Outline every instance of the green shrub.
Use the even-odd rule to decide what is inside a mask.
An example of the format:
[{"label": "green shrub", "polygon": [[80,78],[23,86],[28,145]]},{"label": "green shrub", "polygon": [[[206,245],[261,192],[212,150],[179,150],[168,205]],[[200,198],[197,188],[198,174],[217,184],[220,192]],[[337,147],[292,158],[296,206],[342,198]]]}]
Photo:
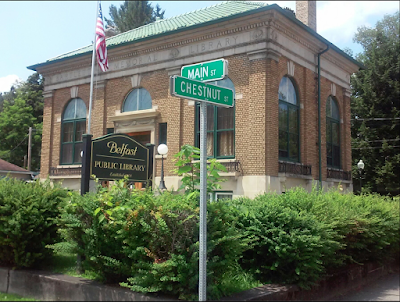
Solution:
[{"label": "green shrub", "polygon": [[[196,299],[198,290],[199,234],[199,221],[198,192],[186,195],[173,195],[169,193],[165,193],[156,198],[152,211],[146,210],[143,205],[135,214],[135,219],[130,220],[129,232],[136,232],[146,226],[141,238],[145,238],[145,244],[133,242],[130,245],[130,250],[138,249],[147,255],[149,261],[138,261],[133,271],[133,275],[124,285],[135,291],[146,292],[154,292],[159,291],[177,294],[180,298],[189,299]],[[247,241],[238,232],[235,226],[236,217],[232,213],[229,205],[222,202],[208,204],[207,226],[208,230],[207,245],[207,292],[210,297],[218,298],[229,293],[221,283],[223,274],[228,271],[230,267],[235,267],[243,251],[248,248]],[[128,238],[138,238],[137,234],[131,234],[123,237]]]},{"label": "green shrub", "polygon": [[[98,279],[107,283],[123,281],[129,274],[130,269],[123,251],[123,243],[117,233],[119,229],[118,221],[114,225],[114,218],[110,218],[111,209],[119,205],[123,208],[125,204],[129,204],[129,190],[113,186],[110,190],[103,188],[96,192],[91,192],[82,196],[75,192],[69,192],[69,199],[61,216],[59,227],[59,233],[64,240],[48,247],[59,252],[75,253],[81,256],[83,268],[91,271],[98,276]],[[118,182],[118,187],[122,184]]]},{"label": "green shrub", "polygon": [[324,272],[324,260],[333,257],[340,244],[332,239],[334,234],[328,225],[322,221],[318,221],[315,216],[304,210],[296,210],[285,205],[283,198],[291,198],[285,195],[296,194],[296,192],[288,192],[284,195],[266,194],[257,196],[254,200],[246,198],[239,198],[233,201],[240,212],[240,226],[254,241],[250,249],[244,252],[241,263],[244,268],[255,274],[258,279],[264,283],[296,284],[307,288],[320,278]]},{"label": "green shrub", "polygon": [[[200,149],[196,147],[187,144],[182,146],[180,151],[174,155],[175,169],[172,171],[179,176],[182,176],[181,180],[182,184],[178,189],[178,191],[183,189],[188,193],[195,191],[199,191],[200,179]],[[226,181],[226,179],[222,179],[219,173],[222,172],[227,172],[226,168],[214,158],[211,158],[207,160],[206,168],[207,168],[206,176],[207,180],[207,193],[221,188],[220,182]]]},{"label": "green shrub", "polygon": [[52,186],[49,181],[43,182],[28,183],[19,180],[5,178],[0,181],[0,264],[18,268],[27,267],[31,267],[50,256],[51,251],[45,248],[46,245],[55,243],[58,239],[57,232],[57,220],[63,205],[63,200],[67,195],[67,191],[61,188],[56,185]]},{"label": "green shrub", "polygon": [[[175,195],[167,191],[157,197],[150,191],[130,190],[125,187],[122,180],[109,189],[101,189],[96,193],[91,193],[81,196],[71,193],[71,198],[62,217],[61,232],[65,242],[52,245],[52,248],[77,252],[84,256],[84,267],[96,272],[101,280],[108,282],[118,282],[125,281],[123,285],[139,292],[161,292],[174,294],[182,298],[193,299],[197,297],[198,280],[199,218],[198,192],[184,195]],[[238,267],[237,262],[243,250],[248,248],[247,241],[239,235],[234,223],[236,218],[228,204],[222,203],[208,204],[208,291],[211,297],[220,297],[227,292],[221,284],[222,276],[229,267]]]},{"label": "green shrub", "polygon": [[383,261],[387,259],[399,257],[399,203],[388,198],[377,195],[366,194],[357,196],[352,194],[342,194],[335,189],[326,193],[321,193],[315,190],[309,193],[300,187],[281,195],[271,194],[266,194],[258,196],[253,200],[246,198],[241,198],[234,200],[234,204],[241,212],[240,225],[243,230],[247,232],[247,236],[254,236],[256,240],[251,249],[244,253],[241,263],[244,268],[252,272],[263,282],[284,283],[297,284],[306,288],[324,277],[325,273],[352,263],[362,264],[371,261]]},{"label": "green shrub", "polygon": [[399,232],[399,203],[387,197],[381,196],[377,194],[364,194],[360,195],[348,194],[343,194],[334,189],[322,194],[315,191],[308,193],[303,189],[298,188],[289,192],[289,194],[282,195],[282,202],[287,206],[298,211],[306,211],[314,215],[318,220],[328,224],[334,233],[332,239],[340,243],[341,248],[337,251],[336,256],[326,259],[324,266],[327,268],[336,268],[352,263],[364,263],[368,261],[381,261],[394,257],[399,250],[400,235]]},{"label": "green shrub", "polygon": [[[210,299],[217,299],[262,283],[296,284],[306,289],[325,276],[329,271],[354,262],[358,263],[398,256],[399,250],[399,202],[375,195],[340,194],[337,190],[324,193],[316,191],[309,193],[302,189],[294,189],[281,195],[273,194],[258,195],[255,199],[241,198],[210,203],[207,206],[207,294]],[[195,190],[179,196],[167,191],[156,197],[151,191],[129,190],[123,181],[118,181],[114,186],[81,196],[70,192],[70,199],[62,216],[60,232],[65,241],[51,246],[60,250],[74,252],[84,256],[84,267],[93,271],[105,282],[116,282],[137,292],[160,292],[173,294],[182,299],[197,299],[198,283],[199,239],[199,193]]]},{"label": "green shrub", "polygon": [[399,204],[389,198],[374,194],[364,194],[360,195],[346,194],[342,194],[332,191],[324,195],[324,201],[320,204],[319,208],[315,207],[311,211],[320,219],[329,222],[338,235],[338,241],[342,242],[343,248],[338,253],[336,259],[342,259],[343,264],[356,263],[364,263],[368,261],[383,261],[392,257],[398,254],[400,238],[399,237]]}]

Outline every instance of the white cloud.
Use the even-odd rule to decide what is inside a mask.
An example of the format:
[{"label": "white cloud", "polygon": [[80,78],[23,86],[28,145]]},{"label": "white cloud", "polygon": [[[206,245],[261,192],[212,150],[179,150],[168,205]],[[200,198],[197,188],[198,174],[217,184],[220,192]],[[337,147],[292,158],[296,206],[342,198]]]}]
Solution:
[{"label": "white cloud", "polygon": [[0,80],[0,92],[8,92],[13,84],[15,84],[18,80],[18,82],[23,81],[16,75],[7,75],[9,76],[1,77]]},{"label": "white cloud", "polygon": [[381,20],[385,14],[392,14],[399,9],[399,3],[396,1],[322,1],[317,3],[317,32],[326,38],[331,42],[335,44],[347,44],[351,43],[355,33],[357,32],[357,28],[361,26],[374,27],[377,21]]},{"label": "white cloud", "polygon": [[[317,1],[317,32],[329,41],[338,46],[353,46],[352,39],[360,26],[374,27],[377,21],[381,20],[385,14],[392,14],[398,10],[399,10],[399,1]],[[271,1],[258,1],[270,4],[275,3],[282,7],[288,7],[296,11],[296,1]]]}]

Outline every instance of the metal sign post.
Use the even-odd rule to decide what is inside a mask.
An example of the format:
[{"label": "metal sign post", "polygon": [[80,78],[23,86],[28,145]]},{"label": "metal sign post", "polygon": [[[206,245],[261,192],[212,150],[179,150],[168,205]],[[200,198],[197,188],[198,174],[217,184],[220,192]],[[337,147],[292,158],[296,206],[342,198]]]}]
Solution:
[{"label": "metal sign post", "polygon": [[181,76],[172,76],[170,79],[170,89],[171,95],[200,102],[200,212],[199,257],[199,301],[206,301],[207,269],[207,103],[227,108],[234,106],[234,93],[232,89],[204,83],[208,81],[222,79],[228,74],[228,61],[221,59],[191,65],[183,66],[181,70]]},{"label": "metal sign post", "polygon": [[201,102],[200,105],[200,217],[199,260],[199,301],[206,301],[206,278],[207,272],[206,268],[207,254],[207,228],[206,224],[207,206],[207,136],[207,102]]}]

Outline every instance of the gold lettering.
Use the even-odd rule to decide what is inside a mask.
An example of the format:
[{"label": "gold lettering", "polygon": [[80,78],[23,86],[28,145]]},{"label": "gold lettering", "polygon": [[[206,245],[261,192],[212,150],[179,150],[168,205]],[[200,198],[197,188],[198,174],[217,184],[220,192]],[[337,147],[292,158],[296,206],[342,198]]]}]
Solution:
[{"label": "gold lettering", "polygon": [[136,147],[133,149],[129,149],[127,144],[122,144],[122,146],[120,147],[118,147],[117,143],[113,141],[111,141],[107,143],[107,147],[110,149],[109,152],[110,153],[115,153],[119,154],[123,157],[125,155],[131,155],[135,156],[137,151],[137,147]]}]

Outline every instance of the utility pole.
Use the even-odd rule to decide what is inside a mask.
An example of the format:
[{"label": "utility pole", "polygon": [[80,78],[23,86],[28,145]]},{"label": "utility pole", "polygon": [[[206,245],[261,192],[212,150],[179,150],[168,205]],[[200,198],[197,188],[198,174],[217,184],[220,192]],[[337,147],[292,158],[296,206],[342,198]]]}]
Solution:
[{"label": "utility pole", "polygon": [[31,169],[31,155],[32,139],[32,127],[29,127],[29,131],[28,146],[28,159],[27,170],[30,171]]}]

